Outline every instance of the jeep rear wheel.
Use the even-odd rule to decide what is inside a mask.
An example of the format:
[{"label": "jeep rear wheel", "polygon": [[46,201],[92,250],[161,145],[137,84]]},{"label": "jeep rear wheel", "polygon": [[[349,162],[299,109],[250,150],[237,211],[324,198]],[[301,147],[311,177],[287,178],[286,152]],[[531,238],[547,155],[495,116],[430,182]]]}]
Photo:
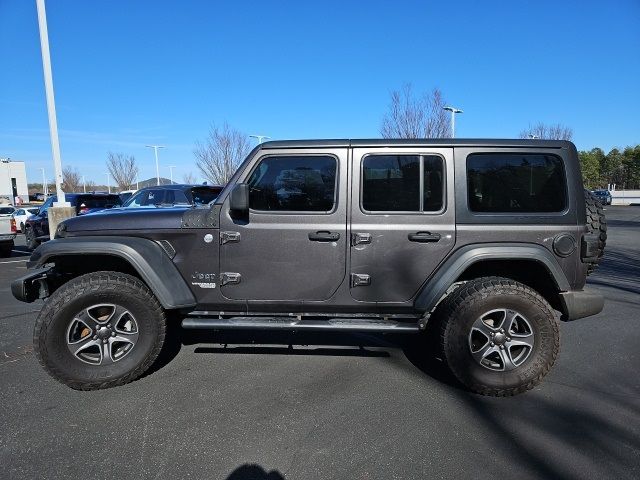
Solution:
[{"label": "jeep rear wheel", "polygon": [[502,277],[485,277],[470,281],[459,287],[443,301],[436,311],[436,317],[440,322],[440,336],[442,353],[447,365],[456,378],[471,390],[484,395],[509,396],[523,392],[536,386],[548,372],[556,360],[559,348],[559,327],[553,310],[543,297],[525,285]]},{"label": "jeep rear wheel", "polygon": [[34,350],[41,364],[55,379],[75,389],[90,390],[105,388],[125,384],[139,377],[153,364],[163,346],[166,329],[166,315],[158,301],[146,286],[138,279],[132,276],[116,272],[97,272],[75,278],[55,291],[45,304],[37,319],[34,330]]}]

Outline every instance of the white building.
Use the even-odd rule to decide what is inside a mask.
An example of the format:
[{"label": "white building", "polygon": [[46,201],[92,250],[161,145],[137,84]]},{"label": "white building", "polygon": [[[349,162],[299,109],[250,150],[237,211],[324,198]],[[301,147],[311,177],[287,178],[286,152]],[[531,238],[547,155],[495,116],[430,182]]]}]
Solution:
[{"label": "white building", "polygon": [[23,202],[28,202],[28,190],[25,166],[24,162],[14,161],[3,158],[0,161],[0,196],[9,199],[10,203],[14,204],[16,196],[20,196]]}]

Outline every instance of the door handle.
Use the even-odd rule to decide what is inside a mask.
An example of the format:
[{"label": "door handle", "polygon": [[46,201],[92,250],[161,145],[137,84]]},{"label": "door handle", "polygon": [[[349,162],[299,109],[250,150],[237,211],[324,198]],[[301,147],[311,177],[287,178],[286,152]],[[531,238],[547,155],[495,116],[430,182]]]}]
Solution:
[{"label": "door handle", "polygon": [[417,232],[408,234],[408,239],[413,242],[423,243],[436,242],[440,241],[441,235],[437,233],[432,234],[429,232]]},{"label": "door handle", "polygon": [[340,237],[340,233],[333,233],[329,231],[319,231],[315,232],[311,232],[307,235],[310,241],[329,242],[337,241]]}]

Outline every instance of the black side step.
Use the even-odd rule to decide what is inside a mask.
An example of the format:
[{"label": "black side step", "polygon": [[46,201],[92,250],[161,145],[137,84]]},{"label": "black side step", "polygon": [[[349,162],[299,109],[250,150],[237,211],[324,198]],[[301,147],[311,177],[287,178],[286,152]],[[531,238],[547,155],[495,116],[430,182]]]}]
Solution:
[{"label": "black side step", "polygon": [[381,332],[394,332],[411,333],[420,331],[417,321],[405,322],[400,322],[393,320],[386,320],[378,318],[329,318],[320,320],[316,319],[300,319],[296,317],[246,317],[221,318],[215,317],[190,317],[182,320],[182,326],[187,329],[232,329],[236,330],[247,329],[273,329],[319,331]]}]

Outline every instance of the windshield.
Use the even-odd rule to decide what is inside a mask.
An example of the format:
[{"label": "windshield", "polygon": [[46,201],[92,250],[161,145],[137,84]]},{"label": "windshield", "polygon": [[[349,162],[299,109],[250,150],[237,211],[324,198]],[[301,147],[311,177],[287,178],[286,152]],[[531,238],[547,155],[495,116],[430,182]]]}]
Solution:
[{"label": "windshield", "polygon": [[188,205],[189,202],[185,195],[181,190],[163,189],[149,189],[139,191],[124,203],[123,207],[126,208],[152,207],[160,205],[172,205],[179,204]]},{"label": "windshield", "polygon": [[114,206],[120,206],[122,203],[118,195],[112,195],[108,196],[86,196],[88,197],[80,196],[77,200],[77,204],[81,209],[85,209],[89,210],[94,209],[103,209],[110,208]]},{"label": "windshield", "polygon": [[0,207],[0,214],[9,214],[13,213],[15,209],[11,207]]},{"label": "windshield", "polygon": [[221,191],[223,187],[196,187],[191,190],[193,201],[195,205],[207,204],[215,200]]}]

